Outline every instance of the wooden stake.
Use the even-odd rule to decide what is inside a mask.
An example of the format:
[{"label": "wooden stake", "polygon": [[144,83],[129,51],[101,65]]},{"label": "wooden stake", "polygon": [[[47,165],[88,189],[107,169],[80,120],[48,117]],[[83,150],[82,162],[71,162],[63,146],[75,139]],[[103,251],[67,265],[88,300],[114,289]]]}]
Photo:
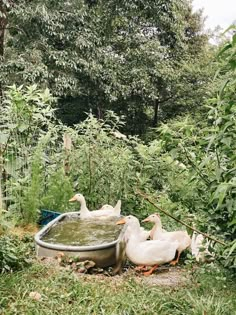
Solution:
[{"label": "wooden stake", "polygon": [[160,207],[156,205],[148,195],[138,189],[137,192],[137,194],[144,198],[146,200],[151,204],[157,209],[173,219],[178,222],[192,230],[200,234],[201,234],[207,238],[212,240],[222,245],[226,246],[227,245],[223,242],[219,240],[218,240],[211,236],[196,229],[192,227],[186,223],[181,220],[180,220],[176,218],[172,215],[166,211],[164,210]]},{"label": "wooden stake", "polygon": [[0,143],[0,210],[4,209],[3,208],[3,202],[2,187],[2,167],[3,167],[2,165],[3,161],[2,163],[3,159],[2,150],[2,146]]},{"label": "wooden stake", "polygon": [[65,174],[67,175],[69,173],[70,169],[69,161],[69,157],[72,145],[72,141],[70,135],[66,133],[63,136],[63,141],[65,152],[64,169]]},{"label": "wooden stake", "polygon": [[1,178],[2,180],[1,170],[0,168],[0,212],[3,208],[3,204],[2,195],[2,181]]}]

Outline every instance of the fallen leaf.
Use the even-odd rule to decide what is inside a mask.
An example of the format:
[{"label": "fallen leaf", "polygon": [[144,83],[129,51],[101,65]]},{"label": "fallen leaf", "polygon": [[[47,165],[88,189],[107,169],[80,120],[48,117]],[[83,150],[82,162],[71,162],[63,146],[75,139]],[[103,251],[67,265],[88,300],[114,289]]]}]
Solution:
[{"label": "fallen leaf", "polygon": [[29,293],[29,297],[37,301],[39,301],[41,298],[41,294],[39,292],[33,291]]}]

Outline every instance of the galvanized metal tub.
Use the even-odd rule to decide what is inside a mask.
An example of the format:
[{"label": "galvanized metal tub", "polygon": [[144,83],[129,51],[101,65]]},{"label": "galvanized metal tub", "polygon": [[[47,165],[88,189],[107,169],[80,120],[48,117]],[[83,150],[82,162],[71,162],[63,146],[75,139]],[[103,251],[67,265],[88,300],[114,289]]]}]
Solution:
[{"label": "galvanized metal tub", "polygon": [[115,240],[109,243],[93,246],[71,246],[60,244],[54,244],[43,241],[42,238],[44,235],[48,233],[51,228],[67,217],[78,219],[79,215],[79,212],[68,212],[62,214],[50,222],[35,235],[36,254],[40,257],[55,257],[59,253],[63,252],[65,254],[69,256],[77,256],[81,261],[86,260],[91,260],[95,262],[97,267],[106,267],[114,265],[117,263],[117,257],[119,257],[119,253],[120,241],[123,237],[124,232],[125,228],[122,229],[119,237]]}]

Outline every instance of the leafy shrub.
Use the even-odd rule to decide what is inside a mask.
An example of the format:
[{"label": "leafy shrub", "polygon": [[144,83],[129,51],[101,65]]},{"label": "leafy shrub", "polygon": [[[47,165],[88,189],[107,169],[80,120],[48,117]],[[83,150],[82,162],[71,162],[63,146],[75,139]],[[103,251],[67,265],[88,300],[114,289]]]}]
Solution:
[{"label": "leafy shrub", "polygon": [[[209,204],[215,209],[211,214],[220,230],[230,241],[234,241],[236,234],[236,211],[235,213],[236,203],[235,199],[236,195],[236,170],[235,166],[236,136],[236,99],[235,95],[236,83],[236,76],[235,72],[236,66],[236,34],[234,34],[231,41],[226,44],[219,53],[219,58],[221,59],[222,65],[217,74],[222,77],[222,84],[216,99],[211,100],[212,105],[209,113],[209,117],[212,121],[212,125],[208,138],[208,156],[215,160],[215,176],[210,185],[211,196]],[[233,28],[235,31],[235,25]]]},{"label": "leafy shrub", "polygon": [[73,146],[69,161],[71,169],[70,175],[73,179],[75,190],[84,194],[90,207],[98,206],[107,203],[115,204],[118,199],[126,200],[132,197],[137,182],[136,175],[136,162],[133,153],[132,147],[136,145],[136,140],[133,138],[129,138],[122,135],[117,130],[123,122],[117,116],[109,111],[104,121],[98,120],[91,113],[85,121],[75,127],[75,131],[71,134],[72,138]]},{"label": "leafy shrub", "polygon": [[39,214],[40,197],[41,195],[43,181],[42,174],[42,160],[41,162],[42,151],[41,147],[38,147],[32,157],[32,161],[30,171],[30,176],[29,183],[23,192],[21,203],[22,203],[22,218],[25,223],[27,223],[36,222],[38,218]]},{"label": "leafy shrub", "polygon": [[46,188],[40,201],[41,208],[59,211],[60,212],[64,212],[69,210],[73,206],[68,203],[68,200],[72,197],[74,193],[73,188],[73,184],[70,178],[66,176],[63,168],[59,167],[56,171],[54,168],[49,168],[47,172],[51,172],[48,176],[48,180],[46,180]]},{"label": "leafy shrub", "polygon": [[31,244],[29,243],[27,238],[25,239],[19,239],[18,237],[5,235],[0,237],[0,271],[1,273],[10,272],[14,271],[19,270],[30,264],[30,259],[29,259],[31,251]]},{"label": "leafy shrub", "polygon": [[14,226],[14,218],[11,216],[9,214],[6,210],[0,209],[0,237],[6,233],[9,229],[10,228]]},{"label": "leafy shrub", "polygon": [[219,257],[219,259],[222,265],[226,268],[228,268],[236,277],[236,242],[235,240],[228,244],[227,244],[226,248],[223,249],[223,251],[221,247],[218,251]]},{"label": "leafy shrub", "polygon": [[0,144],[3,149],[3,159],[2,168],[5,175],[2,185],[2,192],[7,195],[6,202],[8,209],[17,213],[26,223],[33,222],[37,219],[40,191],[43,187],[42,182],[42,143],[47,135],[53,127],[55,122],[54,111],[52,107],[53,99],[48,90],[38,90],[36,84],[27,88],[11,86],[4,96],[3,107],[0,116],[1,127],[0,130]]}]

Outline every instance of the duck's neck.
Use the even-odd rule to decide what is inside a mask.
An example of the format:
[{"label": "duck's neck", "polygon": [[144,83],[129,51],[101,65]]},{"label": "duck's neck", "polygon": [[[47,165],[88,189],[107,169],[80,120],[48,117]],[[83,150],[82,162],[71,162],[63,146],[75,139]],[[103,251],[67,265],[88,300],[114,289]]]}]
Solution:
[{"label": "duck's neck", "polygon": [[127,244],[127,246],[128,250],[131,246],[131,248],[136,247],[136,244],[137,246],[140,242],[140,236],[137,234],[131,234],[128,239]]},{"label": "duck's neck", "polygon": [[90,212],[87,207],[85,199],[84,199],[80,201],[80,214],[81,216],[85,215],[89,215],[90,213]]},{"label": "duck's neck", "polygon": [[162,228],[162,224],[160,220],[157,220],[155,223],[154,227],[152,229],[150,234],[152,238],[152,236],[155,232],[155,235],[161,235],[163,233]]},{"label": "duck's neck", "polygon": [[128,244],[134,246],[132,245],[136,244],[140,242],[140,226],[138,225],[136,226],[131,226],[133,227],[129,226],[127,228],[127,234]]}]

